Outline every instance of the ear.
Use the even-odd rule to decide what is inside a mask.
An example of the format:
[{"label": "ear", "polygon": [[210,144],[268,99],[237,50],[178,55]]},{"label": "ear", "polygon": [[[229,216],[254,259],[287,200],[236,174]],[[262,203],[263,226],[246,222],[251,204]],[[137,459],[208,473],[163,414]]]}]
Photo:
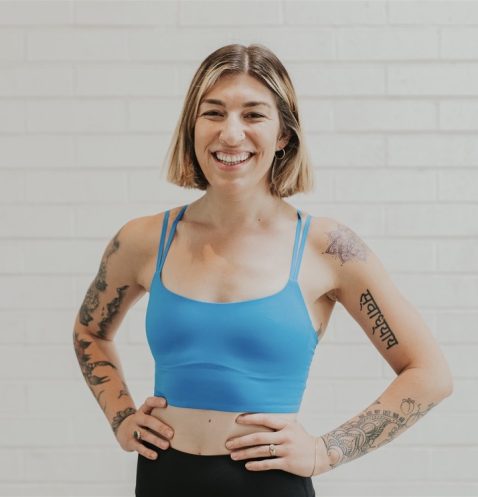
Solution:
[{"label": "ear", "polygon": [[287,144],[288,143],[291,136],[291,133],[288,129],[280,138],[277,143],[277,150],[280,150],[284,148]]}]

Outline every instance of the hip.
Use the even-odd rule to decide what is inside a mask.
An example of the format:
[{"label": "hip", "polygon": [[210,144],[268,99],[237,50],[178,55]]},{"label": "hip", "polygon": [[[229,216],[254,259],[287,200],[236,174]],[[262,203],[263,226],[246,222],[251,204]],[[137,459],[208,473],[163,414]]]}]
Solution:
[{"label": "hip", "polygon": [[135,493],[136,497],[150,497],[160,495],[166,497],[188,497],[192,495],[206,495],[210,497],[265,497],[269,496],[280,497],[316,497],[311,477],[304,477],[281,470],[251,471],[245,468],[245,463],[250,460],[261,460],[266,458],[257,458],[238,461],[234,461],[227,455],[198,455],[180,451],[171,447],[165,450],[161,450],[148,443],[143,442],[150,448],[158,453],[157,459],[151,460],[138,454]]}]

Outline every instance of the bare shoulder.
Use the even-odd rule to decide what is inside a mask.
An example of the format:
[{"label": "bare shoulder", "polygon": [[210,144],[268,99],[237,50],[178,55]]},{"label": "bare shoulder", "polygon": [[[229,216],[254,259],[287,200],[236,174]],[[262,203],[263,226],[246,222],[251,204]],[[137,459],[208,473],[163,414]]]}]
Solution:
[{"label": "bare shoulder", "polygon": [[331,217],[321,216],[313,216],[310,223],[309,234],[311,246],[317,256],[321,258],[331,270],[334,275],[336,288],[326,294],[330,299],[334,301],[338,300],[338,292],[340,284],[340,278],[344,264],[350,261],[365,261],[370,251],[363,239],[350,227],[341,221]]}]

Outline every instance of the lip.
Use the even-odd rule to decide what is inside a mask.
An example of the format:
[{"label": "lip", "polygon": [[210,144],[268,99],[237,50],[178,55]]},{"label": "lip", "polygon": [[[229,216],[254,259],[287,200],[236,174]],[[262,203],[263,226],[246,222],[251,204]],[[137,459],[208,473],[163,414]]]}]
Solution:
[{"label": "lip", "polygon": [[214,162],[220,170],[225,171],[234,171],[238,170],[247,165],[254,156],[255,154],[250,155],[248,159],[243,162],[240,163],[235,165],[225,165],[221,162],[217,160],[215,156],[215,152],[212,152],[211,155],[214,161]]}]

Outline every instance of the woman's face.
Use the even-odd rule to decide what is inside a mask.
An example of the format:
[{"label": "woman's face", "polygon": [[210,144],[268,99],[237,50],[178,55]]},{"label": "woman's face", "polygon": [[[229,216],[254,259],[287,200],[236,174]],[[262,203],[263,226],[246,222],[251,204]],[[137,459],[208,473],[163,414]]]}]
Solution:
[{"label": "woman's face", "polygon": [[[196,157],[206,178],[212,187],[225,187],[248,188],[259,185],[268,193],[267,172],[272,164],[275,152],[283,148],[287,142],[286,138],[279,139],[280,127],[279,116],[273,93],[256,79],[246,74],[223,76],[201,100],[196,120],[194,136]],[[219,158],[227,162],[223,164],[214,153],[218,151],[224,153]],[[242,161],[238,164],[233,163],[237,160]]]}]

